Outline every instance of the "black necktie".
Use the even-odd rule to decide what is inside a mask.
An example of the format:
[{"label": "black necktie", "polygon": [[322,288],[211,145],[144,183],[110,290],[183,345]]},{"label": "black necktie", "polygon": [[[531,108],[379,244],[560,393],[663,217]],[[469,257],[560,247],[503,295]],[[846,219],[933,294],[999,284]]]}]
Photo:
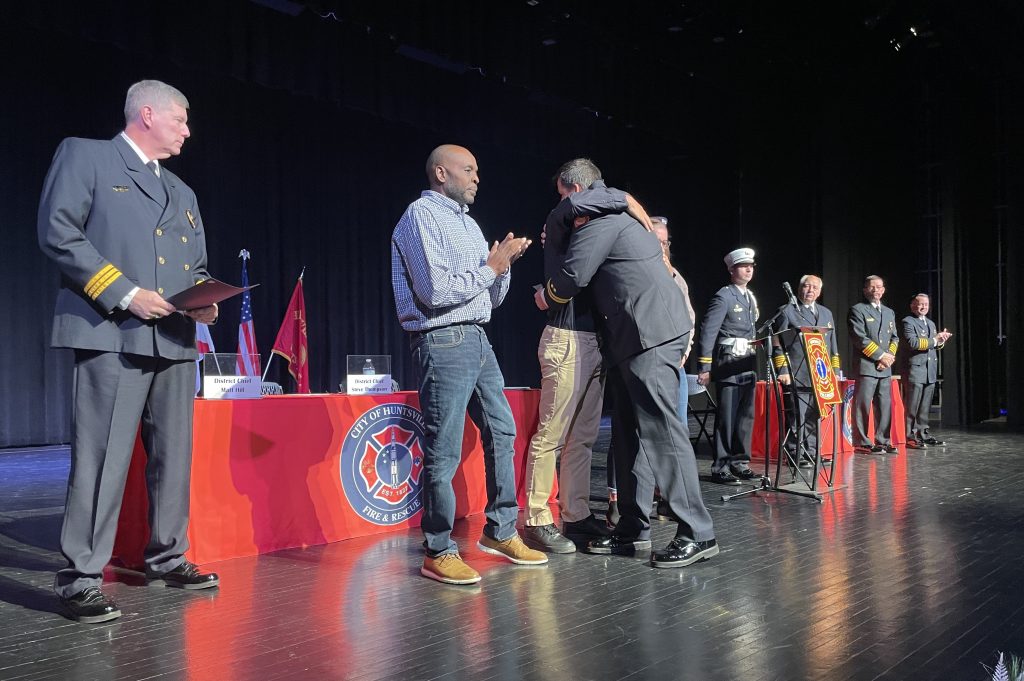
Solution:
[{"label": "black necktie", "polygon": [[158,178],[165,193],[165,201],[169,200],[170,192],[167,184],[161,173],[158,170],[158,164],[154,159],[146,163],[146,165]]}]

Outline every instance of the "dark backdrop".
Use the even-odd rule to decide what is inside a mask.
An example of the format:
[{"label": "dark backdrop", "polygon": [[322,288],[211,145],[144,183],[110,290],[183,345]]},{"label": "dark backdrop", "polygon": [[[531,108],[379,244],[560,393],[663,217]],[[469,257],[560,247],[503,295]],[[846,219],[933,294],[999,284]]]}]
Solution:
[{"label": "dark backdrop", "polygon": [[[759,251],[754,287],[764,312],[783,302],[779,284],[813,270],[826,278],[823,300],[841,320],[868,272],[887,277],[889,303],[903,316],[910,293],[927,289],[942,301],[935,315],[959,335],[946,358],[946,423],[972,423],[996,415],[1007,406],[1007,336],[998,340],[997,263],[1012,248],[1018,140],[991,122],[1018,111],[1012,56],[996,50],[964,63],[957,41],[898,54],[883,33],[866,29],[857,16],[804,15],[771,19],[751,3],[735,3],[697,17],[691,41],[672,52],[658,48],[649,27],[664,27],[662,3],[638,4],[635,16],[613,26],[580,3],[541,3],[543,22],[526,3],[448,4],[442,8],[422,3],[340,8],[296,4],[232,1],[198,4],[45,3],[0,9],[0,35],[9,56],[0,65],[7,100],[0,116],[0,192],[4,203],[0,268],[7,289],[0,306],[5,341],[0,352],[0,446],[67,442],[70,356],[47,348],[57,274],[35,244],[35,210],[50,156],[63,136],[112,137],[121,129],[124,92],[133,81],[153,77],[172,83],[190,97],[192,138],[168,165],[196,190],[206,226],[212,274],[230,282],[239,281],[238,250],[248,248],[258,344],[266,361],[298,273],[304,265],[312,389],[335,391],[348,353],[391,353],[394,373],[404,387],[413,381],[409,353],[395,315],[390,286],[389,235],[400,214],[425,185],[422,165],[431,148],[445,141],[473,150],[481,166],[482,188],[472,211],[490,239],[509,231],[535,236],[556,197],[549,180],[560,162],[582,154],[598,161],[610,183],[632,191],[654,213],[670,215],[676,262],[687,277],[698,314],[726,276],[721,256],[741,244]],[[535,345],[544,319],[532,304],[532,285],[542,278],[539,247],[516,266],[511,292],[488,329],[509,385],[538,385]],[[226,304],[212,333],[219,351],[235,350],[238,305]],[[729,51],[715,39],[728,32],[754,37]],[[825,19],[843,21],[827,41],[813,26]],[[1018,20],[1010,8],[981,17],[992,24]],[[921,252],[936,228],[945,240],[931,256]],[[279,358],[270,375],[291,389]],[[606,33],[597,50],[580,29]],[[556,47],[541,44],[551,28],[562,31]],[[571,8],[580,25],[564,20],[556,5]],[[1004,291],[1012,297],[1011,268],[1004,268]],[[924,180],[937,166],[942,186]],[[1006,330],[1020,323],[1004,310]]]}]

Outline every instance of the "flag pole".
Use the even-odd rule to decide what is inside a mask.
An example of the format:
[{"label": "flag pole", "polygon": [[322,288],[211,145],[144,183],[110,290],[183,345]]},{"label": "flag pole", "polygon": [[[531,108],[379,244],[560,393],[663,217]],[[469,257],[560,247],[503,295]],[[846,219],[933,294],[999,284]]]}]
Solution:
[{"label": "flag pole", "polygon": [[[261,381],[265,381],[271,364],[273,360],[276,355],[276,353],[272,351],[268,360],[267,365],[264,371]],[[302,281],[306,267],[305,264],[302,269],[298,278],[299,281]],[[243,251],[247,256],[247,252]],[[242,254],[239,255],[242,257]]]},{"label": "flag pole", "polygon": [[262,377],[260,382],[265,382],[266,377],[269,371],[269,367],[270,367],[274,358],[275,353],[272,352],[267,362],[267,365],[265,369]]},{"label": "flag pole", "polygon": [[[241,249],[238,257],[243,260],[243,266],[245,261],[251,259],[251,255],[246,248]],[[266,371],[265,371],[262,379],[261,377],[261,383],[265,379]],[[269,369],[269,360],[268,365],[267,369]]]}]

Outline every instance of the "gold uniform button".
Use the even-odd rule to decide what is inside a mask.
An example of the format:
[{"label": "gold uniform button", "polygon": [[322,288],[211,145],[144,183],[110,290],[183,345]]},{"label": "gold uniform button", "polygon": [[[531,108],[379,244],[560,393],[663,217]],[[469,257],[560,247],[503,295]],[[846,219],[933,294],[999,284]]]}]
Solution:
[{"label": "gold uniform button", "polygon": [[166,262],[164,257],[160,256],[158,259],[159,264],[163,265]]},{"label": "gold uniform button", "polygon": [[156,236],[162,236],[163,234],[163,230],[159,228],[158,227],[155,231]]},{"label": "gold uniform button", "polygon": [[181,236],[181,240],[183,243],[187,243],[188,241],[188,239],[185,235]]},{"label": "gold uniform button", "polygon": [[186,271],[190,270],[190,266],[189,264],[185,264],[184,266],[184,270]]},{"label": "gold uniform button", "polygon": [[157,292],[162,295],[164,293],[164,289],[161,287],[157,289]]}]

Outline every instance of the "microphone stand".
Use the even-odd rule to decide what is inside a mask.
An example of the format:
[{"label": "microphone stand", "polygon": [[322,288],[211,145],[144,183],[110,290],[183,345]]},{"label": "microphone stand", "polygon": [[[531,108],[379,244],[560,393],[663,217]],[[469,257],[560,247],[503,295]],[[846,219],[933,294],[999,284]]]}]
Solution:
[{"label": "microphone stand", "polygon": [[[759,485],[735,494],[720,496],[723,503],[733,499],[763,492],[778,492],[817,500],[820,504],[825,500],[819,493],[811,491],[807,492],[779,487],[778,478],[781,473],[781,458],[784,454],[784,432],[783,427],[784,419],[783,396],[771,356],[772,341],[777,334],[774,329],[777,321],[784,315],[785,306],[783,306],[755,332],[755,340],[751,343],[763,345],[766,353],[766,375],[764,417],[764,473],[761,477]],[[777,467],[775,482],[769,477],[770,465],[770,429],[772,413],[770,397],[775,396],[775,409],[779,426],[778,431],[778,454],[780,458]]]}]

